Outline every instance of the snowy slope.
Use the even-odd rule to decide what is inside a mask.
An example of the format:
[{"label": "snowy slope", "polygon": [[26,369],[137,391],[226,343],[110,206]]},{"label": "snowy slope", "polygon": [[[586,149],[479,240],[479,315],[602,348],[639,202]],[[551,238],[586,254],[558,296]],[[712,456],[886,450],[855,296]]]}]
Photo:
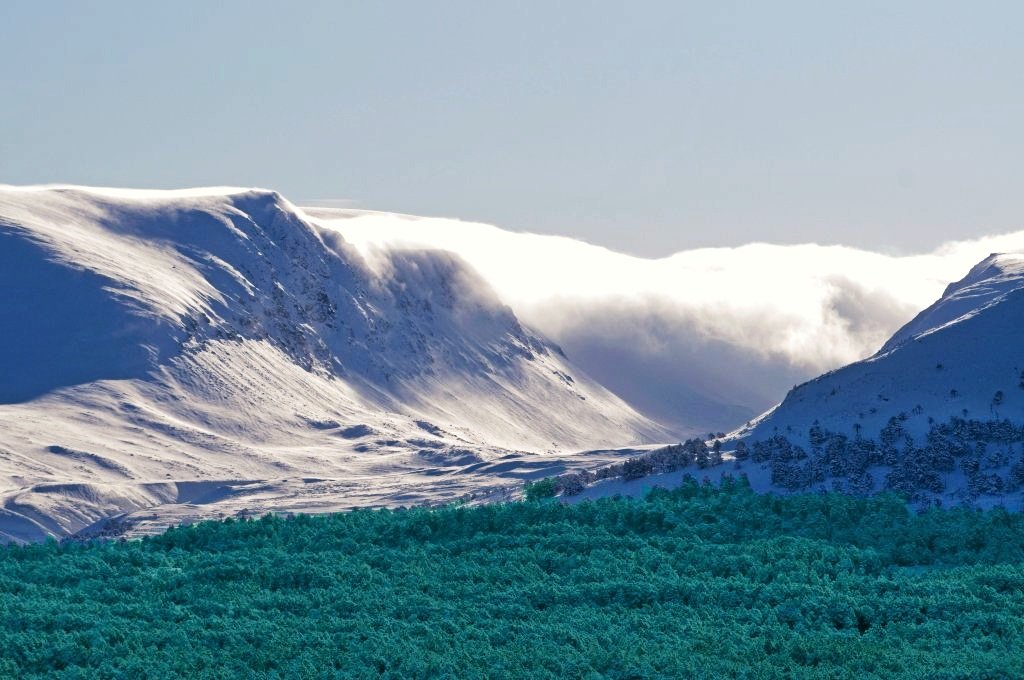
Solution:
[{"label": "snowy slope", "polygon": [[967,315],[975,314],[980,310],[1003,299],[1005,295],[1024,286],[1024,254],[1014,253],[998,254],[994,253],[972,268],[965,278],[949,285],[940,298],[893,335],[877,354],[885,354],[915,338],[948,325]]},{"label": "snowy slope", "polygon": [[230,189],[148,192],[57,187],[0,189],[0,538],[35,539],[45,534],[68,535],[127,512],[127,523],[270,509],[329,509],[358,505],[441,500],[514,482],[532,471],[577,464],[570,452],[664,441],[669,434],[573,367],[558,348],[523,326],[485,283],[455,255],[439,251],[407,250],[368,260],[331,227],[319,224],[274,192]]},{"label": "snowy slope", "polygon": [[819,377],[793,389],[782,403],[739,433],[755,440],[782,431],[795,440],[805,437],[809,426],[816,420],[827,429],[854,435],[857,424],[863,433],[877,433],[893,416],[907,415],[905,428],[914,433],[928,430],[928,417],[940,422],[952,417],[965,417],[982,420],[1005,418],[1024,423],[1024,345],[1021,341],[1024,324],[1024,254],[999,254],[990,256],[973,268],[965,278],[949,286],[941,298],[901,329],[875,355]]},{"label": "snowy slope", "polygon": [[963,279],[948,286],[943,296],[902,328],[875,355],[826,374],[792,389],[778,406],[719,441],[726,463],[698,470],[693,464],[633,481],[608,480],[586,490],[582,499],[618,493],[635,494],[653,485],[676,485],[686,473],[716,479],[723,474],[745,474],[756,490],[782,492],[836,489],[866,494],[893,488],[917,503],[1024,506],[1024,345],[1019,341],[1024,324],[1024,255],[999,253],[983,260]]}]

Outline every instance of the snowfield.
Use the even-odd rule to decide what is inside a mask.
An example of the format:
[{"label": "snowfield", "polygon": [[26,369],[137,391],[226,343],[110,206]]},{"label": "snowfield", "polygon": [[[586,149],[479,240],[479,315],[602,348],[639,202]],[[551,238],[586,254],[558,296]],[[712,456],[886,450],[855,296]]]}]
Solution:
[{"label": "snowfield", "polygon": [[525,326],[472,269],[450,252],[409,249],[374,255],[373,262],[346,241],[335,221],[320,222],[274,192],[239,189],[192,190],[179,192],[0,187],[0,540],[34,541],[46,536],[147,531],[194,518],[271,511],[323,511],[365,505],[401,505],[503,496],[523,479],[616,459],[628,448],[669,441],[677,434],[645,417],[577,369],[557,347]]}]

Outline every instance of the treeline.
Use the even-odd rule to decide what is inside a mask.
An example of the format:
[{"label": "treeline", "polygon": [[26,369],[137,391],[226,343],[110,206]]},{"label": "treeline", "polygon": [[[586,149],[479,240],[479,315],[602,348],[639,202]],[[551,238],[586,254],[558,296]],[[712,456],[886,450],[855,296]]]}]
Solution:
[{"label": "treeline", "polygon": [[528,500],[532,500],[560,495],[572,496],[580,493],[591,484],[606,479],[623,479],[627,481],[651,475],[671,472],[689,467],[704,469],[720,465],[724,462],[721,441],[715,440],[710,448],[701,438],[693,438],[679,444],[670,445],[593,470],[576,470],[553,477],[527,482],[524,486],[524,494]]},{"label": "treeline", "polygon": [[[911,502],[929,502],[947,490],[947,473],[961,472],[965,481],[958,500],[968,504],[984,496],[996,497],[1024,489],[1024,428],[1006,420],[979,421],[954,417],[943,423],[930,422],[927,433],[914,437],[906,428],[907,414],[891,418],[874,438],[862,436],[859,426],[853,436],[828,430],[815,422],[809,429],[805,445],[797,444],[781,431],[761,440],[736,442],[725,456],[721,439],[713,439],[710,446],[700,438],[661,448],[593,471],[575,471],[524,485],[527,498],[578,494],[598,480],[618,478],[627,480],[689,468],[700,470],[728,463],[741,470],[747,462],[767,466],[773,486],[792,492],[825,489],[859,495],[888,491],[903,493]],[[884,474],[872,474],[878,468],[885,468]]]},{"label": "treeline", "polygon": [[136,542],[33,545],[0,550],[0,674],[15,677],[123,678],[192,677],[553,677],[653,678],[657,677],[936,678],[1018,677],[1024,662],[1024,515],[998,509],[984,512],[963,509],[911,512],[902,498],[887,494],[864,498],[838,494],[756,495],[743,481],[727,478],[719,488],[688,481],[673,491],[656,490],[643,500],[616,498],[573,505],[545,502],[403,510],[359,510],[335,515],[202,523]]},{"label": "treeline", "polygon": [[[909,416],[902,414],[890,419],[874,439],[862,437],[859,430],[852,437],[825,429],[816,422],[808,431],[808,450],[793,444],[781,434],[754,443],[750,449],[750,458],[756,463],[766,463],[770,466],[772,483],[789,490],[805,490],[828,481],[832,489],[859,494],[888,490],[904,493],[911,501],[926,502],[947,490],[947,473],[960,472],[966,482],[961,491],[960,500],[969,503],[983,496],[997,496],[1019,490],[1024,482],[1023,428],[1005,420],[978,421],[953,417],[944,423],[931,422],[925,435],[916,437],[904,427]],[[871,473],[872,468],[884,466],[888,470],[879,483]]]}]

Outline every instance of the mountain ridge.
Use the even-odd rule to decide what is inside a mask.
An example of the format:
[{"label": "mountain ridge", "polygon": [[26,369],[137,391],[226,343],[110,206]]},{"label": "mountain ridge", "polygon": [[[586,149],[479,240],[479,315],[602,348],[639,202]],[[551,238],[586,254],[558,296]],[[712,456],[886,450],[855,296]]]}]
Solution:
[{"label": "mountain ridge", "polygon": [[953,322],[965,314],[975,313],[987,305],[998,301],[1003,295],[1024,286],[1024,253],[992,253],[973,267],[963,279],[949,284],[937,301],[921,312],[892,336],[876,354],[883,354],[919,336]]},{"label": "mountain ridge", "polygon": [[[0,301],[0,316],[9,330],[0,344],[0,461],[0,533],[19,540],[76,533],[120,515],[165,508],[170,515],[205,516],[210,513],[438,501],[510,484],[543,467],[579,464],[572,452],[666,441],[671,435],[577,370],[557,347],[523,325],[476,273],[454,254],[427,250],[394,252],[372,267],[336,230],[319,225],[274,191],[225,189],[164,192],[60,188],[0,189],[0,285],[17,293]],[[212,502],[197,505],[178,487],[202,483],[224,486]]]}]

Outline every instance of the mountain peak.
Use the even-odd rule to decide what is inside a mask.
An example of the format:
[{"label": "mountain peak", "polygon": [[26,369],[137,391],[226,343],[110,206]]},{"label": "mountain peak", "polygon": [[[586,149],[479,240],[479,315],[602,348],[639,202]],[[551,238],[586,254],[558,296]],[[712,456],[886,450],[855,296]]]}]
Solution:
[{"label": "mountain peak", "polygon": [[296,208],[277,192],[251,189],[142,192],[67,187],[0,189],[0,369],[0,540],[71,534],[111,515],[151,507],[175,516],[194,500],[189,489],[206,485],[240,510],[269,506],[247,494],[274,489],[280,504],[331,509],[371,503],[395,505],[442,500],[514,483],[539,468],[580,466],[572,452],[665,440],[669,433],[587,376],[519,318],[460,256],[433,249],[407,249],[384,253],[372,264],[334,227]]},{"label": "mountain peak", "polygon": [[895,333],[878,352],[876,356],[885,354],[914,339],[961,320],[1000,300],[1007,294],[1024,286],[1024,253],[992,253],[973,267],[964,278],[948,285],[940,298]]},{"label": "mountain peak", "polygon": [[779,431],[805,431],[813,419],[832,429],[852,433],[855,423],[867,431],[880,428],[892,417],[917,411],[911,422],[930,416],[941,420],[950,416],[993,416],[992,396],[1000,390],[1006,397],[999,410],[1000,417],[1024,410],[1024,356],[1017,349],[1024,309],[1024,253],[993,253],[974,266],[964,278],[949,285],[941,297],[897,332],[875,355],[825,374],[794,388],[779,405],[737,432],[742,436],[752,434],[755,439]]}]

